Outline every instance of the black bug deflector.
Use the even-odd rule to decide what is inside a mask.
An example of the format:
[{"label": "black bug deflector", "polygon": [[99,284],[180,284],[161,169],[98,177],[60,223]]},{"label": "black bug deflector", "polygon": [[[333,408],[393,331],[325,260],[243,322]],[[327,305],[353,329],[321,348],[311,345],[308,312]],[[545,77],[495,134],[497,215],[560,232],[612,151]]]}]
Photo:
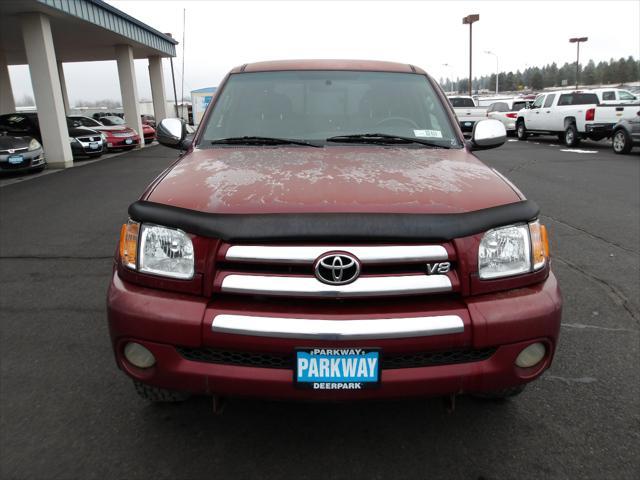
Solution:
[{"label": "black bug deflector", "polygon": [[219,238],[226,241],[292,241],[297,240],[366,241],[445,241],[484,232],[492,228],[534,220],[539,215],[539,208],[535,202],[529,200],[458,214],[406,214],[384,213],[309,213],[255,214],[212,214],[140,200],[130,205],[128,212],[131,219],[140,222],[147,222],[180,229],[187,232],[206,237]]}]

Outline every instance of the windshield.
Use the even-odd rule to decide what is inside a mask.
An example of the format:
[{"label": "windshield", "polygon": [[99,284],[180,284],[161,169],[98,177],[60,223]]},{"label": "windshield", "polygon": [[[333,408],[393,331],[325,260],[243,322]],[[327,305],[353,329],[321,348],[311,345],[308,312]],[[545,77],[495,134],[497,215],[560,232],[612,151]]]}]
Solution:
[{"label": "windshield", "polygon": [[379,133],[417,138],[446,146],[459,146],[458,139],[440,100],[425,76],[413,74],[377,72],[323,71],[250,72],[231,75],[215,104],[198,145],[210,146],[211,142],[227,138],[248,137],[270,137],[312,141],[322,141],[335,136]]},{"label": "windshield", "polygon": [[462,97],[450,97],[449,99],[451,103],[454,108],[466,108],[475,107],[475,104],[472,98]]},{"label": "windshield", "polygon": [[119,117],[112,116],[109,116],[105,117],[101,117],[100,120],[101,123],[106,126],[122,125],[125,124],[125,121]]},{"label": "windshield", "polygon": [[94,127],[100,126],[102,125],[98,122],[90,118],[86,117],[80,117],[69,117],[73,124],[73,126],[77,126]]}]

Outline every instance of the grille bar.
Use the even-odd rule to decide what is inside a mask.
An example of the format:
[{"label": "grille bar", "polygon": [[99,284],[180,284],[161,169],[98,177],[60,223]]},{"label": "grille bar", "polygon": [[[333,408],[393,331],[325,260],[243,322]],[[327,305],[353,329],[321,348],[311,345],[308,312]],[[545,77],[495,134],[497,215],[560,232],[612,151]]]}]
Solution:
[{"label": "grille bar", "polygon": [[353,282],[345,285],[327,285],[313,277],[295,276],[229,274],[223,278],[220,289],[223,293],[229,293],[297,297],[330,297],[335,298],[358,297],[376,297],[446,292],[451,291],[453,287],[450,278],[446,275],[406,275],[384,276],[362,276]]},{"label": "grille bar", "polygon": [[246,245],[236,245],[229,247],[225,255],[225,261],[249,263],[309,264],[313,264],[315,260],[323,254],[329,252],[348,252],[354,255],[364,264],[397,263],[424,262],[444,260],[448,259],[447,249],[440,245],[402,245],[380,246],[271,246]]}]

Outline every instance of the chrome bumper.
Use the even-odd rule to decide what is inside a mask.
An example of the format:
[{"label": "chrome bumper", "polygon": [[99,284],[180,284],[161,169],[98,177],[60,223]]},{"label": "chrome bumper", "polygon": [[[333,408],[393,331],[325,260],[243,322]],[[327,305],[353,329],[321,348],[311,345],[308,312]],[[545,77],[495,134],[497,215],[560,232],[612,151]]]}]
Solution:
[{"label": "chrome bumper", "polygon": [[248,316],[240,315],[222,314],[214,317],[211,328],[214,333],[223,333],[267,337],[292,338],[301,338],[323,340],[341,340],[401,338],[443,335],[464,332],[464,322],[458,315],[423,317],[349,320],[332,320],[289,318]]}]

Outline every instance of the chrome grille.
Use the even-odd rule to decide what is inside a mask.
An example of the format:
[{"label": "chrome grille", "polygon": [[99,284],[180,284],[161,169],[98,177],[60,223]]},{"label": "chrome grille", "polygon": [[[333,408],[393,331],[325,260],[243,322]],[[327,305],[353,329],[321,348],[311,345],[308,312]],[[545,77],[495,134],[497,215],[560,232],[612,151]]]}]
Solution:
[{"label": "chrome grille", "polygon": [[6,150],[0,150],[0,154],[10,154],[8,155],[14,154],[18,154],[28,152],[28,147],[23,147],[25,148],[11,149],[14,151]]},{"label": "chrome grille", "polygon": [[[383,297],[440,293],[454,291],[458,284],[455,272],[427,275],[426,264],[433,262],[452,262],[450,251],[442,245],[250,245],[224,245],[218,258],[214,292],[222,293],[282,297],[339,298]],[[317,260],[329,253],[349,254],[360,262],[360,273],[354,281],[344,284],[331,284],[318,279],[314,270]]]}]

